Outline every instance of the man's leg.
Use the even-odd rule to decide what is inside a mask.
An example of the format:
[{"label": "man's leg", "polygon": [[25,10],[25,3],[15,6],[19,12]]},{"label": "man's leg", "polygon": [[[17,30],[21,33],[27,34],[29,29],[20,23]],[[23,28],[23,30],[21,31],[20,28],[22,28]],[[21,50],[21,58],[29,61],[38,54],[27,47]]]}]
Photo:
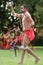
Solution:
[{"label": "man's leg", "polygon": [[14,48],[15,56],[17,56],[17,47],[16,46],[17,42],[14,42]]},{"label": "man's leg", "polygon": [[22,49],[22,52],[21,61],[18,63],[21,64],[23,63],[23,61],[25,53],[25,51],[26,50]]},{"label": "man's leg", "polygon": [[31,49],[27,47],[26,50],[26,51],[32,55],[35,59],[35,64],[37,64],[40,59],[38,57]]},{"label": "man's leg", "polygon": [[[24,57],[25,53],[25,49],[23,48],[24,46],[25,41],[24,43],[25,39],[24,39],[23,39],[22,44],[23,47],[18,47],[22,49],[22,54],[21,59],[19,63],[20,64],[24,63],[23,62]],[[24,37],[25,38],[25,34]]]},{"label": "man's leg", "polygon": [[[29,48],[27,48],[27,47],[30,42],[30,41],[26,35],[24,35],[23,43],[21,44],[25,47],[23,49],[27,51],[29,53],[36,59],[36,64],[39,60],[39,58],[34,54],[36,53],[32,53],[34,52]],[[24,55],[24,50],[22,53],[21,65],[23,63]]]},{"label": "man's leg", "polygon": [[17,56],[17,50],[15,46],[14,48],[15,56]]}]

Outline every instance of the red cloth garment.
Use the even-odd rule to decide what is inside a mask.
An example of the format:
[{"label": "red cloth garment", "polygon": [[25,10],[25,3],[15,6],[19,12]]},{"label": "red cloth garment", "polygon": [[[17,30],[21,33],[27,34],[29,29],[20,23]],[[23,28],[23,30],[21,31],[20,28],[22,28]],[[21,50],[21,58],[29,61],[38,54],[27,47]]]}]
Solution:
[{"label": "red cloth garment", "polygon": [[33,29],[28,29],[30,30],[26,30],[19,36],[15,36],[17,37],[13,40],[16,41],[21,42],[23,40],[25,33],[26,35],[30,40],[30,41],[34,40],[35,36],[34,31]]},{"label": "red cloth garment", "polygon": [[30,41],[34,40],[35,36],[33,29],[28,29],[30,30],[26,30],[25,29],[24,34],[26,34],[26,35],[30,40]]},{"label": "red cloth garment", "polygon": [[17,37],[13,40],[18,42],[22,41],[20,40],[20,36],[15,36]]}]

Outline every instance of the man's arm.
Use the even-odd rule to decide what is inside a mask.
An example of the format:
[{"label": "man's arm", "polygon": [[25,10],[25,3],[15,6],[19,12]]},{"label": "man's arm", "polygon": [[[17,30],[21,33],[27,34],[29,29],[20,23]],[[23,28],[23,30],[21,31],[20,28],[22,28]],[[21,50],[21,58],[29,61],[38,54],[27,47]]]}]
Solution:
[{"label": "man's arm", "polygon": [[15,13],[14,9],[11,3],[10,5],[10,9],[12,13],[12,15],[17,17],[20,18],[23,16],[20,14]]},{"label": "man's arm", "polygon": [[11,32],[15,31],[15,27],[14,29],[8,31]]}]

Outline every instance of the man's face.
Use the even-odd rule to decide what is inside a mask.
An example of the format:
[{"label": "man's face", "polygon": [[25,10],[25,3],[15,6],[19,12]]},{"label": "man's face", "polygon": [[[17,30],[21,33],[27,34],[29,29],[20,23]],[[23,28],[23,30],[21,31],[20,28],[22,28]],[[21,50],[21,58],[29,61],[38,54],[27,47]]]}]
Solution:
[{"label": "man's face", "polygon": [[24,6],[21,6],[20,10],[23,14],[26,10],[26,8],[24,8]]}]

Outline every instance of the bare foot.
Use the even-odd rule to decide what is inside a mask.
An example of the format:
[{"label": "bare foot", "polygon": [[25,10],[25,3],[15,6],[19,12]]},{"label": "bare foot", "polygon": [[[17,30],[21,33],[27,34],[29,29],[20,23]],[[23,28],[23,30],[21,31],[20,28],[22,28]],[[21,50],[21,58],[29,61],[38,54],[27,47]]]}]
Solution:
[{"label": "bare foot", "polygon": [[40,59],[39,58],[35,60],[35,64],[37,64],[38,63]]},{"label": "bare foot", "polygon": [[20,65],[24,64],[22,63],[24,62],[19,62]]}]

